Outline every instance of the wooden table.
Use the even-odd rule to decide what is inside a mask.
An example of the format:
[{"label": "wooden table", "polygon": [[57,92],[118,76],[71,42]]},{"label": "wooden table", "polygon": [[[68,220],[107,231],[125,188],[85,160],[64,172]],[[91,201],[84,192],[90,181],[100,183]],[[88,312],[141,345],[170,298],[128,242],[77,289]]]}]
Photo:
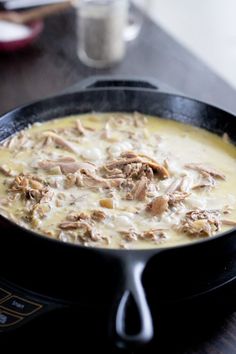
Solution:
[{"label": "wooden table", "polygon": [[[142,32],[138,40],[130,44],[125,60],[117,66],[108,70],[98,70],[87,68],[78,61],[76,53],[76,42],[75,19],[73,11],[46,21],[45,31],[33,47],[22,52],[0,55],[0,114],[19,105],[57,93],[82,79],[95,74],[121,74],[125,76],[150,76],[161,80],[175,89],[180,91],[187,95],[209,102],[232,112],[236,112],[236,106],[235,91],[205,65],[175,41],[171,37],[149,20],[145,19]],[[169,333],[167,328],[166,342],[159,353],[212,354],[231,354],[236,353],[236,315],[232,309],[226,316],[215,316],[207,322],[203,315],[198,328],[208,326],[205,331],[199,331],[195,328],[192,337],[185,338],[185,332],[178,339],[178,345],[170,344],[174,335],[172,327]],[[193,324],[189,318],[184,326],[190,328]],[[184,325],[177,321],[176,327]]]}]

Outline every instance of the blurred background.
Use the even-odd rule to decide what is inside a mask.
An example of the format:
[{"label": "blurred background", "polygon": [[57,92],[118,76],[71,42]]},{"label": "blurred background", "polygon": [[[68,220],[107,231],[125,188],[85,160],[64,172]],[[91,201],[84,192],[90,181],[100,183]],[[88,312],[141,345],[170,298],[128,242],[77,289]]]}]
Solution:
[{"label": "blurred background", "polygon": [[226,80],[236,89],[236,23],[235,19],[236,7],[236,0],[205,0],[201,1],[193,0],[148,0],[144,2],[137,0],[135,2],[145,8],[145,12],[159,25],[206,63],[216,72]]},{"label": "blurred background", "polygon": [[[236,22],[234,18],[236,10],[236,0],[230,0],[75,0],[70,2],[63,0],[0,0],[0,114],[22,104],[56,94],[92,75],[119,75],[137,77],[144,76],[153,78],[166,85],[172,90],[213,104],[234,112],[236,111],[235,93],[236,83]],[[48,6],[58,6],[59,1],[59,8],[49,9]]]}]

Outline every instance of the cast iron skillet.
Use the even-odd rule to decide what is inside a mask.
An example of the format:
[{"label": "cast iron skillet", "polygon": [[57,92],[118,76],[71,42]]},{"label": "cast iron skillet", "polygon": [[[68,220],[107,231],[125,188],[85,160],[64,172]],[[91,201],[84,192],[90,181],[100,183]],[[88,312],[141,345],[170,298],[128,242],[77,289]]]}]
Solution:
[{"label": "cast iron skillet", "polygon": [[[126,346],[148,343],[153,337],[153,324],[149,304],[175,301],[203,294],[235,278],[235,274],[225,263],[235,251],[235,229],[210,239],[195,242],[189,245],[149,250],[113,250],[89,248],[58,242],[24,229],[1,217],[1,232],[0,243],[4,277],[32,291],[65,301],[71,305],[78,303],[98,306],[112,301],[112,319],[111,333],[118,346]],[[227,132],[232,140],[236,140],[235,116],[222,110],[201,102],[178,95],[159,92],[155,85],[143,81],[112,79],[104,81],[94,78],[85,83],[83,88],[77,92],[62,95],[47,99],[19,108],[4,115],[0,120],[0,141],[31,124],[38,121],[46,121],[54,118],[94,111],[101,112],[130,112],[137,111],[147,114],[160,116],[201,127],[218,134]],[[135,321],[129,321],[129,309],[131,305],[135,313]]]}]

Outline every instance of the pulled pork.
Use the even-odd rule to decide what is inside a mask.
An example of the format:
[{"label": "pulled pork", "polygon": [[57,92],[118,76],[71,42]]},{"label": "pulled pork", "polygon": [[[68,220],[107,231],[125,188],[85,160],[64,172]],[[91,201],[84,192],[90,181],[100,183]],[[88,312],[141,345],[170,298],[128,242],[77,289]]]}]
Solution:
[{"label": "pulled pork", "polygon": [[47,139],[51,139],[55,144],[61,148],[77,154],[78,152],[76,148],[71,142],[66,140],[66,139],[55,133],[51,131],[47,131],[42,134],[45,138],[47,142]]},{"label": "pulled pork", "polygon": [[100,222],[106,218],[106,214],[102,211],[98,210],[94,210],[89,214],[82,212],[69,214],[64,222],[62,222],[58,225],[60,230],[67,231],[74,231],[78,232],[74,236],[83,244],[94,242],[99,242],[107,244],[109,243],[109,239],[105,236],[102,235],[96,230],[95,223]]},{"label": "pulled pork", "polygon": [[75,158],[71,157],[62,157],[64,158],[60,158],[57,160],[43,160],[38,163],[38,167],[45,170],[50,170],[55,167],[59,167],[61,171],[63,174],[74,173],[78,171],[78,170],[82,170],[94,172],[96,168],[97,167],[93,164],[89,162],[78,162]]},{"label": "pulled pork", "polygon": [[142,179],[136,182],[135,186],[134,187],[131,192],[132,198],[140,201],[144,201],[146,197],[147,192],[149,183],[149,181],[147,177],[142,177]]},{"label": "pulled pork", "polygon": [[151,241],[157,243],[161,242],[162,241],[166,238],[166,236],[163,229],[152,229],[145,231],[141,232],[137,232],[133,229],[132,228],[127,231],[121,231],[119,232],[122,237],[123,240],[128,242],[140,240],[143,241]]},{"label": "pulled pork", "polygon": [[52,192],[45,182],[43,182],[40,178],[30,175],[23,175],[23,174],[17,176],[10,185],[9,190],[9,192],[20,194],[21,198],[27,200],[31,200],[37,202],[44,202],[49,198],[51,198],[52,194]]},{"label": "pulled pork", "polygon": [[167,169],[163,166],[152,159],[147,157],[143,155],[139,155],[133,152],[127,151],[129,152],[122,153],[119,159],[114,160],[107,163],[103,166],[103,169],[105,177],[110,174],[115,170],[119,169],[119,173],[122,173],[125,178],[139,179],[144,176],[148,178],[148,179],[152,179],[155,173],[159,179],[165,179],[169,177],[169,173]]},{"label": "pulled pork", "polygon": [[166,196],[159,196],[155,198],[147,205],[146,209],[151,215],[156,216],[162,215],[164,212],[168,210],[169,204],[169,198],[166,194]]},{"label": "pulled pork", "polygon": [[220,230],[221,226],[221,222],[220,218],[221,214],[219,210],[194,210],[186,213],[185,216],[181,222],[180,229],[183,232],[195,237],[206,236],[211,236],[216,232]]},{"label": "pulled pork", "polygon": [[219,171],[212,167],[204,165],[205,164],[195,163],[189,163],[184,166],[190,169],[195,170],[201,173],[202,174],[206,174],[211,176],[217,178],[224,180],[226,179],[225,175]]},{"label": "pulled pork", "polygon": [[174,193],[165,195],[159,196],[155,198],[147,205],[146,210],[148,212],[154,216],[159,216],[161,215],[171,207],[175,206],[175,205],[184,201],[190,194],[191,193],[181,192],[175,191]]}]

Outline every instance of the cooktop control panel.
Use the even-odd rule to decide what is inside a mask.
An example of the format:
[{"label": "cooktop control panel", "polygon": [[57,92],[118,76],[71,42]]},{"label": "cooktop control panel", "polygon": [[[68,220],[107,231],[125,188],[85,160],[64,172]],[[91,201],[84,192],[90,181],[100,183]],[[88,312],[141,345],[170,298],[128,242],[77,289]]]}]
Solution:
[{"label": "cooktop control panel", "polygon": [[21,325],[39,315],[45,312],[57,307],[56,305],[53,305],[49,302],[42,299],[42,300],[37,297],[37,301],[34,296],[27,292],[21,291],[20,289],[11,287],[11,286],[5,284],[0,281],[0,333],[13,328],[17,326]]}]

